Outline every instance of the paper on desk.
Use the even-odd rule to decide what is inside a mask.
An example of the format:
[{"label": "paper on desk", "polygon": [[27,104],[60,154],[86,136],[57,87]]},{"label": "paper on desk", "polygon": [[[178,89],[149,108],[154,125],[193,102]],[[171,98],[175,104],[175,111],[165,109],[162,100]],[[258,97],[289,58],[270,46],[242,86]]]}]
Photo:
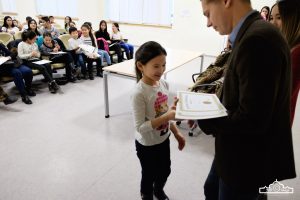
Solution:
[{"label": "paper on desk", "polygon": [[60,54],[66,54],[66,52],[60,51],[56,52],[51,52],[49,53],[53,55]]},{"label": "paper on desk", "polygon": [[10,59],[10,57],[0,57],[0,65],[1,65]]},{"label": "paper on desk", "polygon": [[31,62],[39,65],[45,64],[53,62],[49,60],[38,60],[40,61]]},{"label": "paper on desk", "polygon": [[178,91],[177,94],[179,101],[177,104],[176,110],[176,114],[175,118],[178,119],[205,119],[216,118],[220,117],[227,116],[227,113],[225,108],[221,103],[218,98],[215,94],[199,93],[183,91]]}]

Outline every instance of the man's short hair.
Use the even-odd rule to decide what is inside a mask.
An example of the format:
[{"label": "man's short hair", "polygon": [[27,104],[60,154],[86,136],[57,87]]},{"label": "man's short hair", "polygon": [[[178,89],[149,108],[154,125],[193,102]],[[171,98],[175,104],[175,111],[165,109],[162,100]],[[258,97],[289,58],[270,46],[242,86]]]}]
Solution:
[{"label": "man's short hair", "polygon": [[50,22],[50,21],[49,17],[45,16],[41,18],[44,22]]},{"label": "man's short hair", "polygon": [[69,34],[71,34],[73,32],[77,31],[77,28],[75,27],[70,27],[69,30]]}]

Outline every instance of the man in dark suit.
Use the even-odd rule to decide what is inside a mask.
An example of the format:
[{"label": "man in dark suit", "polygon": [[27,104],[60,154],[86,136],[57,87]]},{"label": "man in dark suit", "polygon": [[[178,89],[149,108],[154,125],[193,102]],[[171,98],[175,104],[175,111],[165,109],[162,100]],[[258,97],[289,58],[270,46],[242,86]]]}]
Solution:
[{"label": "man in dark suit", "polygon": [[291,73],[289,48],[278,30],[270,24],[261,19],[260,14],[252,9],[250,0],[202,0],[203,13],[207,18],[207,26],[212,27],[222,35],[230,35],[229,40],[232,47],[232,52],[228,62],[228,66],[225,76],[221,101],[226,108],[228,113],[227,117],[197,121],[200,127],[206,134],[215,134],[215,157],[209,174],[204,187],[206,199],[239,200],[253,200],[259,198],[259,188],[281,180],[292,178],[296,177],[292,141],[292,137],[290,121],[290,111]]}]

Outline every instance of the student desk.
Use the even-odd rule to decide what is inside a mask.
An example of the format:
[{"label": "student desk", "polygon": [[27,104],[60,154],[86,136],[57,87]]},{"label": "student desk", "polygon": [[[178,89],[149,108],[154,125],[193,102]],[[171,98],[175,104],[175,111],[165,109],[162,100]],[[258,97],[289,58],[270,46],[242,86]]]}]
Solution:
[{"label": "student desk", "polygon": [[[135,61],[136,60],[132,59],[120,63],[109,66],[103,68],[104,93],[105,113],[105,118],[109,118],[109,110],[108,89],[108,75],[112,75],[124,78],[136,79],[135,70]],[[164,73],[164,79],[166,79],[167,73],[168,73],[174,70],[195,59],[199,57],[201,57],[201,62],[200,71],[202,70],[203,60],[205,55],[198,52],[193,51],[181,50],[170,49],[166,49],[167,53],[166,69]]]}]

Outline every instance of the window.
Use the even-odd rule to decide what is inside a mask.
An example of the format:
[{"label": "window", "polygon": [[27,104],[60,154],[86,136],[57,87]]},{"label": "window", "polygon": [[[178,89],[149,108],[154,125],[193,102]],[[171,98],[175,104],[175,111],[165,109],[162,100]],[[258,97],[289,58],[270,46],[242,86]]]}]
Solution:
[{"label": "window", "polygon": [[141,24],[155,25],[170,26],[172,25],[173,11],[173,0],[162,0],[164,1],[158,0],[106,0],[106,9],[107,13],[106,14],[108,19],[112,21],[128,23]]},{"label": "window", "polygon": [[66,16],[77,17],[78,13],[78,0],[63,0],[65,1],[57,0],[46,1],[40,0],[36,0],[36,5],[37,13],[43,15],[62,16],[62,17]]},{"label": "window", "polygon": [[2,6],[2,12],[9,12],[16,13],[16,1],[14,0],[1,0]]}]

